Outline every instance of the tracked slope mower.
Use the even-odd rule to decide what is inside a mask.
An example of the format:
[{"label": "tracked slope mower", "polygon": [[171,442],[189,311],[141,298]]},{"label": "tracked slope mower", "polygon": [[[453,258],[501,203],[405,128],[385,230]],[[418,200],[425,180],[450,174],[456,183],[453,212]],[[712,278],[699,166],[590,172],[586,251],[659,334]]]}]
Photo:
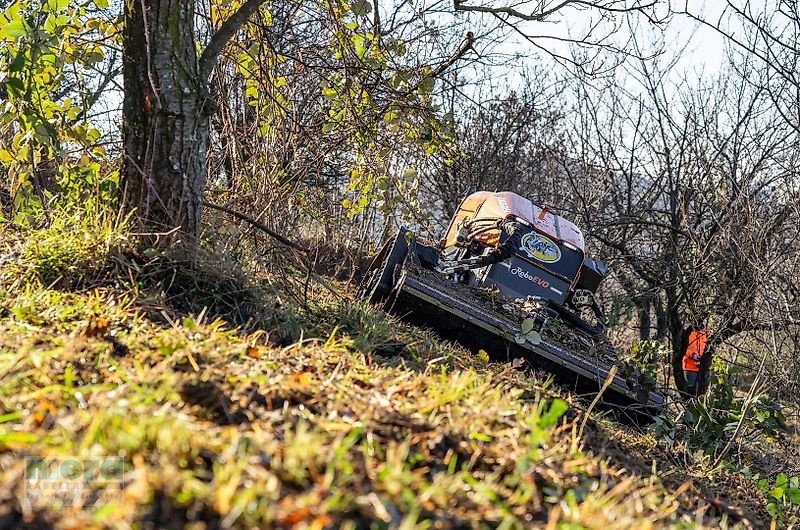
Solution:
[{"label": "tracked slope mower", "polygon": [[554,212],[514,193],[481,191],[467,196],[462,202],[441,241],[434,243],[418,238],[412,231],[404,229],[386,241],[369,268],[361,287],[361,296],[412,321],[430,326],[443,336],[455,339],[473,349],[483,348],[496,359],[523,360],[533,367],[551,372],[562,382],[579,392],[593,393],[611,379],[602,397],[604,402],[632,415],[649,417],[663,408],[663,395],[647,389],[640,375],[619,360],[605,336],[602,313],[595,299],[597,290],[609,271],[605,264],[586,255],[583,235],[577,226]]}]

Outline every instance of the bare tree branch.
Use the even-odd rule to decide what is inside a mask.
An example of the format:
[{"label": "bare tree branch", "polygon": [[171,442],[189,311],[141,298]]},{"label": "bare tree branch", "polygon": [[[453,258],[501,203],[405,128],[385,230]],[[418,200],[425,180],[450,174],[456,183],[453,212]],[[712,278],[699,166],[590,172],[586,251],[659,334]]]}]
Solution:
[{"label": "bare tree branch", "polygon": [[200,57],[199,62],[200,74],[203,81],[207,81],[217,60],[225,45],[258,9],[267,0],[247,0],[234,14],[229,17],[213,35],[208,45],[203,51]]}]

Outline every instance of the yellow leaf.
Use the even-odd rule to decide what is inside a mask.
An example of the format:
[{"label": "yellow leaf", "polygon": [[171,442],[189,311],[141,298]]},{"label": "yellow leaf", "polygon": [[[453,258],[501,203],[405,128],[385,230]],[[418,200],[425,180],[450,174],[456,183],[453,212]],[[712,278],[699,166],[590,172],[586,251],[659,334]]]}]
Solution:
[{"label": "yellow leaf", "polygon": [[481,361],[488,364],[490,359],[487,351],[481,348],[478,352],[478,356]]},{"label": "yellow leaf", "polygon": [[300,371],[295,373],[290,376],[289,381],[291,385],[297,388],[305,388],[309,386],[310,382],[310,378],[309,374],[305,371]]},{"label": "yellow leaf", "polygon": [[27,32],[24,22],[21,20],[14,20],[0,27],[0,35],[9,39],[14,40],[19,37],[24,36]]}]

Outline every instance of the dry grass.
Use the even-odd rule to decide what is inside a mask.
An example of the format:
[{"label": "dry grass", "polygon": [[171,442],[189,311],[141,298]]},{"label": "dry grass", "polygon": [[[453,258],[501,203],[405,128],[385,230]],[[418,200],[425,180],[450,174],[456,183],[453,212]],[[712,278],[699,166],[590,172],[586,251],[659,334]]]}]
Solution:
[{"label": "dry grass", "polygon": [[[0,527],[117,528],[215,528],[220,527],[375,528],[693,528],[727,526],[733,512],[714,508],[690,486],[678,486],[646,471],[649,461],[632,451],[626,456],[641,463],[628,471],[623,457],[606,450],[608,429],[619,429],[617,445],[650,443],[622,428],[591,421],[583,439],[577,437],[582,407],[538,378],[503,365],[486,364],[466,352],[363,305],[340,300],[312,288],[304,309],[275,283],[241,287],[235,273],[188,271],[162,257],[142,257],[124,250],[124,241],[86,252],[79,264],[58,258],[58,267],[41,274],[32,244],[53,253],[40,239],[21,237],[8,245],[13,255],[0,268]],[[92,489],[112,495],[113,501],[102,505],[32,507],[24,502],[25,455],[56,457],[121,456],[127,469],[123,483],[91,484]],[[93,245],[90,235],[82,234],[76,246]],[[211,300],[212,309],[199,309],[196,300]],[[235,328],[237,310],[248,313]]]}]

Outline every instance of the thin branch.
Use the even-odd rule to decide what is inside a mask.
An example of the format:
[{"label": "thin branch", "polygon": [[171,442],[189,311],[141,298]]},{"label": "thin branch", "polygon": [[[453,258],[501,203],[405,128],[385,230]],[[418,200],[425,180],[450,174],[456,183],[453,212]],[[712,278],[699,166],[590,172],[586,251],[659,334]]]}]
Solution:
[{"label": "thin branch", "polygon": [[454,9],[458,11],[466,11],[493,14],[494,15],[507,15],[524,21],[535,22],[543,21],[551,15],[568,6],[575,6],[581,8],[594,8],[602,11],[615,13],[638,12],[642,12],[646,9],[655,6],[656,2],[652,2],[638,6],[619,8],[615,8],[609,5],[603,5],[596,2],[581,0],[565,0],[553,7],[548,9],[544,9],[540,12],[527,14],[511,7],[497,7],[465,5],[462,0],[454,0]]},{"label": "thin branch", "polygon": [[251,225],[269,235],[284,245],[304,253],[308,253],[309,249],[297,243],[292,241],[271,229],[262,223],[250,217],[235,210],[203,200],[202,204],[207,207],[213,209],[229,214]]},{"label": "thin branch", "polygon": [[214,65],[227,42],[232,38],[247,21],[259,8],[266,0],[247,0],[233,15],[229,17],[213,35],[208,45],[203,51],[199,60],[200,74],[203,81],[208,80]]}]

